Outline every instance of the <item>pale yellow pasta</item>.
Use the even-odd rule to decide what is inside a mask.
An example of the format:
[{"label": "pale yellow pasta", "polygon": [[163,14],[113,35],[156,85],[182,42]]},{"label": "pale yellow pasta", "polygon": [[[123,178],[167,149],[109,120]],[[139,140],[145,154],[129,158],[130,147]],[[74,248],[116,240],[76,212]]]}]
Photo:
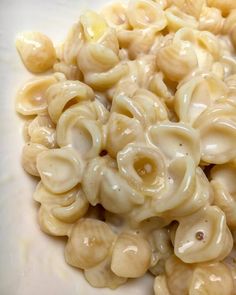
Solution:
[{"label": "pale yellow pasta", "polygon": [[[27,118],[24,128],[25,144],[22,155],[22,165],[25,171],[39,178],[33,197],[39,203],[38,220],[41,230],[49,235],[68,238],[65,248],[65,262],[74,267],[81,269],[87,282],[93,287],[115,289],[127,282],[129,278],[141,278],[149,271],[154,277],[154,295],[236,295],[236,188],[234,184],[236,175],[236,4],[235,0],[130,0],[107,4],[100,12],[86,11],[78,18],[63,42],[54,48],[53,44],[44,34],[32,32],[22,34],[16,44],[23,62],[30,71],[39,73],[50,70],[50,74],[32,79],[17,92],[16,111]],[[151,292],[145,289],[147,295]]]},{"label": "pale yellow pasta", "polygon": [[92,100],[94,97],[94,93],[92,89],[90,87],[83,83],[79,81],[72,81],[66,80],[68,81],[62,81],[50,86],[47,90],[45,94],[48,104],[48,112],[53,122],[56,123],[58,120],[64,109],[68,103],[69,103],[73,104],[83,100]]},{"label": "pale yellow pasta", "polygon": [[171,6],[171,7],[166,9],[165,12],[165,13],[167,20],[167,25],[169,30],[175,32],[184,27],[196,28],[198,27],[198,23],[195,17],[192,16],[187,14],[177,7],[175,6]]},{"label": "pale yellow pasta", "polygon": [[85,218],[75,223],[72,229],[69,234],[69,239],[66,246],[65,251],[65,257],[67,262],[71,265],[80,268],[84,269],[88,269],[95,266],[99,263],[103,261],[109,254],[111,248],[115,240],[116,236],[112,231],[107,224],[101,221],[95,219]]},{"label": "pale yellow pasta", "polygon": [[211,183],[213,187],[214,191],[214,204],[223,210],[226,216],[227,221],[228,225],[232,227],[236,227],[236,198],[235,191],[236,193],[235,184],[236,166],[234,161],[226,164],[220,165],[215,166],[211,171],[211,176],[212,180]]},{"label": "pale yellow pasta", "polygon": [[221,33],[222,30],[224,25],[224,18],[223,18],[220,10],[216,8],[212,7],[207,7],[207,6],[202,9],[199,20],[199,27],[198,25],[199,30],[201,30],[205,31],[205,30],[217,35],[217,34]]},{"label": "pale yellow pasta", "polygon": [[56,61],[56,53],[51,40],[45,35],[41,33],[37,32],[24,32],[17,37],[16,43],[16,47],[19,53],[24,64],[28,70],[34,73],[41,73],[51,69],[53,65]]},{"label": "pale yellow pasta", "polygon": [[127,233],[124,232],[118,237],[115,243],[113,250],[111,264],[111,269],[116,275],[127,278],[135,278],[143,276],[149,267],[151,259],[151,248],[148,242],[139,234]]},{"label": "pale yellow pasta", "polygon": [[130,0],[128,5],[127,14],[129,22],[134,29],[144,29],[148,28],[153,29],[157,32],[162,30],[167,26],[167,22],[164,11],[162,9],[158,4],[150,0]]},{"label": "pale yellow pasta", "polygon": [[25,171],[34,176],[39,176],[39,173],[36,165],[37,157],[41,152],[47,151],[47,149],[44,145],[35,143],[31,143],[29,142],[25,144],[25,145],[22,152],[22,157],[21,162],[23,167]]},{"label": "pale yellow pasta", "polygon": [[195,77],[186,82],[181,84],[175,94],[175,99],[174,103],[176,112],[180,120],[187,123],[193,124],[196,119],[208,108],[214,105],[218,100],[222,99],[226,99],[228,94],[228,89],[224,82],[213,74],[207,74],[209,75],[199,76]]},{"label": "pale yellow pasta", "polygon": [[232,236],[226,222],[226,218],[223,212],[217,206],[210,206],[199,210],[199,211],[194,214],[179,219],[179,226],[176,232],[174,250],[176,256],[186,263],[194,263],[218,260],[218,261],[223,259],[231,252],[233,245],[233,241]]},{"label": "pale yellow pasta", "polygon": [[66,147],[59,149],[52,149],[39,154],[37,158],[37,168],[43,183],[47,189],[54,193],[63,193],[71,189],[81,181],[84,167],[84,163],[78,154],[71,148]]},{"label": "pale yellow pasta", "polygon": [[198,62],[197,57],[192,44],[188,42],[180,41],[175,41],[177,42],[172,42],[164,47],[160,48],[157,54],[157,64],[159,68],[164,74],[167,78],[173,81],[179,82],[198,66]]}]

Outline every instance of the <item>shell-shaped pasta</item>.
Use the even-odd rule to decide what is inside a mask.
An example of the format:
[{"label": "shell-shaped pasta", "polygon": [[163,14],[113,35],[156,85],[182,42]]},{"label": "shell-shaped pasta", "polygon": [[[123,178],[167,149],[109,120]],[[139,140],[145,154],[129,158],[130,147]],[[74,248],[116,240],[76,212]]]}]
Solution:
[{"label": "shell-shaped pasta", "polygon": [[138,191],[142,192],[144,195],[153,196],[157,195],[161,191],[165,188],[166,169],[165,165],[165,161],[162,154],[159,149],[144,144],[130,143],[122,150],[117,154],[117,161],[120,174],[126,179],[128,183]]},{"label": "shell-shaped pasta", "polygon": [[187,14],[180,9],[176,6],[172,6],[164,11],[167,19],[168,29],[175,32],[184,27],[196,28],[198,27],[198,23],[196,19],[192,16]]},{"label": "shell-shaped pasta", "polygon": [[233,246],[233,241],[232,236],[227,226],[225,214],[217,207],[215,206],[208,206],[189,216],[179,219],[179,227],[177,228],[174,247],[175,255],[183,261],[187,263],[196,263],[224,259],[230,252]]},{"label": "shell-shaped pasta", "polygon": [[235,25],[236,23],[236,9],[232,9],[230,12],[230,13],[225,20],[223,29],[223,33],[225,34],[229,34]]},{"label": "shell-shaped pasta", "polygon": [[229,14],[231,10],[236,8],[236,2],[233,0],[224,0],[226,1],[218,0],[207,0],[207,2],[208,6],[213,7],[215,7],[219,9],[220,11],[221,9],[222,14],[225,16]]},{"label": "shell-shaped pasta", "polygon": [[53,123],[48,115],[49,114],[42,114],[44,115],[39,115],[34,118],[30,123],[28,127],[28,132],[30,137],[34,131],[37,129],[47,127],[45,128],[53,129],[55,128],[55,124]]},{"label": "shell-shaped pasta", "polygon": [[97,265],[95,267],[84,270],[84,274],[86,279],[90,284],[91,285],[96,288],[105,288],[115,289],[126,282],[127,280],[128,279],[124,278],[118,276],[111,271],[111,257],[109,257]]},{"label": "shell-shaped pasta", "polygon": [[178,42],[176,41],[159,49],[157,56],[157,65],[167,78],[173,81],[179,82],[194,70],[198,66],[198,62],[196,54],[192,45],[188,42],[180,41]]},{"label": "shell-shaped pasta", "polygon": [[123,3],[118,2],[114,2],[107,5],[102,9],[101,14],[104,18],[109,26],[116,29],[117,30],[129,29],[130,27],[126,11],[127,8],[125,4]]},{"label": "shell-shaped pasta", "polygon": [[80,22],[78,22],[73,25],[68,34],[64,43],[60,45],[60,46],[57,51],[58,51],[57,54],[60,60],[64,62],[68,65],[77,65],[77,57],[79,52],[81,48],[84,43],[84,35],[83,28]]},{"label": "shell-shaped pasta", "polygon": [[211,197],[211,193],[209,183],[206,177],[200,168],[196,168],[195,164],[190,157],[180,157],[172,161],[169,167],[168,172],[168,178],[166,182],[166,190],[164,193],[160,194],[159,198],[155,200],[155,210],[158,215],[169,216],[175,218],[187,215],[195,212],[208,203]]},{"label": "shell-shaped pasta", "polygon": [[185,12],[186,13],[193,16],[197,19],[198,19],[200,15],[202,10],[206,5],[206,0],[200,0],[196,1],[192,0],[167,0],[168,4],[171,5],[177,6],[180,10]]},{"label": "shell-shaped pasta", "polygon": [[66,147],[67,148],[55,149],[49,150],[39,154],[37,158],[37,168],[41,177],[43,183],[47,189],[54,193],[62,193],[67,191],[71,189],[81,181],[84,167],[84,164],[79,156],[72,148]]},{"label": "shell-shaped pasta", "polygon": [[229,163],[215,166],[211,171],[211,176],[212,180],[211,183],[214,190],[214,204],[223,210],[226,216],[227,224],[232,227],[236,227],[236,188],[235,184],[236,170],[236,162],[231,162]]},{"label": "shell-shaped pasta", "polygon": [[140,277],[145,274],[150,265],[151,257],[151,248],[148,242],[144,238],[139,235],[126,232],[128,233],[122,233],[117,239],[114,246],[112,256],[111,266],[111,270],[118,276],[128,278],[135,278]]},{"label": "shell-shaped pasta", "polygon": [[190,156],[194,161],[197,166],[200,161],[200,140],[198,132],[194,129],[188,125],[183,123],[166,122],[162,122],[155,125],[150,126],[148,130],[147,137],[150,143],[158,147],[169,160],[171,160],[177,157],[183,157]]},{"label": "shell-shaped pasta", "polygon": [[69,80],[82,80],[82,74],[77,65],[69,64],[64,63],[66,62],[57,62],[59,63],[55,63],[53,67],[54,72],[59,72],[65,75],[66,79]]},{"label": "shell-shaped pasta", "polygon": [[173,96],[170,90],[164,80],[164,76],[162,72],[157,72],[159,73],[154,74],[150,81],[149,88],[150,90],[158,96],[163,98],[164,99],[166,103],[172,102],[173,98]]},{"label": "shell-shaped pasta", "polygon": [[18,91],[16,99],[16,111],[24,115],[35,115],[45,113],[47,108],[47,102],[45,93],[48,88],[49,87],[57,82],[55,75],[50,75],[52,76],[47,76],[36,78],[30,80]]},{"label": "shell-shaped pasta", "polygon": [[128,144],[132,142],[136,142],[144,140],[143,139],[143,129],[140,123],[137,119],[133,118],[130,118],[121,114],[114,113],[111,114],[111,115],[107,125],[106,145],[105,147],[111,157],[116,157],[117,153],[121,150]]},{"label": "shell-shaped pasta", "polygon": [[24,32],[17,37],[16,43],[16,47],[25,66],[28,70],[34,73],[41,73],[46,71],[50,69],[56,61],[56,53],[51,40],[45,35],[39,32]]},{"label": "shell-shaped pasta", "polygon": [[158,4],[152,1],[148,0],[130,0],[128,5],[127,14],[129,22],[134,29],[144,29],[148,28],[155,29],[156,32],[163,30],[167,25],[167,22],[164,11],[162,9]]},{"label": "shell-shaped pasta", "polygon": [[49,207],[45,206],[46,205],[41,205],[41,206],[38,213],[38,220],[40,227],[41,230],[46,233],[50,235],[57,236],[67,236],[69,233],[72,227],[72,224],[63,222],[56,218],[52,213]]},{"label": "shell-shaped pasta", "polygon": [[133,94],[132,98],[126,96],[121,93],[121,94],[114,97],[111,109],[111,112],[119,113],[128,117],[137,119],[145,127],[160,121],[166,120],[168,117],[165,105],[161,101],[156,95],[149,91],[145,89],[139,89]]},{"label": "shell-shaped pasta", "polygon": [[161,276],[157,276],[154,281],[154,294],[157,295],[171,295],[169,291],[166,279],[167,278],[163,275],[159,275]]},{"label": "shell-shaped pasta", "polygon": [[173,254],[173,248],[171,244],[170,237],[168,230],[165,228],[161,228],[163,229],[157,229],[151,232],[151,233],[148,238],[148,240],[151,246],[152,250],[152,259],[151,266],[149,270],[152,274],[157,275],[163,274],[165,271],[165,263],[169,256]]},{"label": "shell-shaped pasta", "polygon": [[99,40],[103,35],[104,33],[108,28],[107,24],[104,18],[99,14],[93,11],[88,11],[81,15],[80,20],[81,24],[82,24],[85,37],[85,40],[88,42],[95,42]]},{"label": "shell-shaped pasta", "polygon": [[203,8],[201,14],[200,13],[199,24],[198,29],[204,31],[208,31],[214,34],[220,34],[223,28],[224,24],[224,18],[223,18],[220,10],[216,8],[206,6],[206,7]]},{"label": "shell-shaped pasta", "polygon": [[24,147],[22,153],[22,157],[21,162],[23,167],[26,172],[34,176],[39,176],[39,173],[37,168],[36,165],[37,158],[39,154],[45,151],[47,151],[47,148],[43,145],[35,143],[28,142]]},{"label": "shell-shaped pasta", "polygon": [[82,187],[90,204],[94,206],[100,203],[105,209],[113,213],[126,213],[132,210],[135,205],[142,204],[144,203],[144,196],[133,188],[122,178],[117,170],[115,161],[107,157],[99,157],[89,161],[84,173],[82,183]]},{"label": "shell-shaped pasta", "polygon": [[175,110],[180,120],[181,121],[193,124],[196,119],[208,108],[214,105],[217,100],[223,99],[227,97],[228,91],[226,84],[223,81],[213,74],[207,74],[209,75],[195,77],[186,82],[181,84],[177,91],[175,95]]},{"label": "shell-shaped pasta", "polygon": [[222,164],[227,162],[234,158],[236,154],[235,147],[236,130],[235,113],[235,107],[227,103],[223,103],[221,104],[217,104],[203,112],[194,123],[193,127],[199,130],[200,134],[201,157],[202,161],[207,163],[218,164]]},{"label": "shell-shaped pasta", "polygon": [[48,102],[48,112],[53,122],[56,123],[58,120],[64,109],[68,103],[72,103],[72,105],[74,101],[76,103],[83,100],[92,100],[94,97],[94,93],[92,89],[87,85],[79,81],[72,81],[66,80],[68,81],[62,81],[50,86],[47,90],[45,94],[46,97]]},{"label": "shell-shaped pasta", "polygon": [[46,127],[42,127],[34,130],[31,134],[31,142],[34,143],[41,144],[45,146],[50,149],[52,148],[56,148],[57,147],[56,138],[56,134],[55,129],[50,128]]},{"label": "shell-shaped pasta", "polygon": [[116,237],[108,225],[104,222],[94,219],[86,218],[84,219],[80,219],[73,227],[69,234],[69,238],[65,250],[65,258],[68,264],[83,269],[88,269],[95,266],[101,262],[109,255],[110,249],[114,242]]},{"label": "shell-shaped pasta", "polygon": [[234,292],[235,290],[233,284],[233,279],[230,271],[227,266],[222,263],[218,262],[218,263],[207,264],[203,264],[198,266],[194,269],[189,290],[189,294],[193,295],[204,294],[224,295],[228,295],[235,294]]}]

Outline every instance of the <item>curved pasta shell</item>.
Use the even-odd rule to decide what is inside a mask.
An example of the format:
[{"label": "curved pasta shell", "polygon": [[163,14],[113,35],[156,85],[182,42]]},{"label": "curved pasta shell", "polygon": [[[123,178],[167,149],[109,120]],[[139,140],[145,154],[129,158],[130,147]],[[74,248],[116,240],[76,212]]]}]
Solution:
[{"label": "curved pasta shell", "polygon": [[57,236],[67,236],[70,231],[72,227],[72,224],[62,222],[52,215],[51,209],[44,205],[41,205],[41,206],[38,213],[38,219],[41,230],[46,233],[50,235]]},{"label": "curved pasta shell", "polygon": [[56,138],[56,134],[55,129],[53,129],[46,127],[42,127],[34,130],[31,135],[31,142],[34,143],[41,144],[45,146],[50,149],[52,148],[56,148],[57,147]]},{"label": "curved pasta shell", "polygon": [[223,295],[227,295],[234,294],[235,288],[234,290],[232,276],[230,270],[222,263],[219,262],[217,263],[202,265],[197,266],[194,270],[189,290],[189,294],[194,295],[201,294],[199,293],[206,294]]},{"label": "curved pasta shell", "polygon": [[160,31],[164,29],[167,25],[167,21],[164,12],[160,6],[152,1],[148,0],[130,0],[128,5],[127,14],[129,22],[134,29],[140,29],[151,28],[157,30],[155,31]]},{"label": "curved pasta shell", "polygon": [[198,19],[202,10],[206,5],[206,0],[200,0],[196,1],[192,0],[167,0],[168,4],[168,6],[172,5],[176,6],[182,11],[183,11],[188,14],[193,16],[197,19]]},{"label": "curved pasta shell", "polygon": [[29,80],[18,92],[16,98],[16,111],[23,115],[35,115],[45,113],[47,109],[47,102],[45,94],[48,87],[57,82],[56,76],[52,75],[48,76],[36,78]]},{"label": "curved pasta shell", "polygon": [[160,275],[156,277],[154,281],[154,291],[155,295],[171,295],[169,291],[166,279],[164,275]]},{"label": "curved pasta shell", "polygon": [[56,61],[56,53],[51,40],[45,35],[39,32],[24,32],[17,37],[16,43],[16,47],[24,64],[27,69],[33,73],[41,73],[46,71],[50,69]]},{"label": "curved pasta shell", "polygon": [[219,9],[220,11],[221,9],[221,11],[224,16],[228,14],[231,10],[236,8],[236,4],[234,0],[227,0],[223,1],[219,0],[207,0],[207,4],[211,7],[215,7]]},{"label": "curved pasta shell", "polygon": [[76,103],[82,100],[92,100],[94,97],[94,93],[92,89],[87,85],[81,82],[77,81],[72,81],[66,80],[68,81],[62,81],[50,86],[47,90],[45,94],[46,97],[48,102],[48,112],[53,122],[56,123],[58,120],[64,109],[69,102],[72,103],[75,101]]},{"label": "curved pasta shell", "polygon": [[194,161],[197,166],[200,161],[200,140],[198,132],[194,129],[188,125],[183,123],[166,122],[162,122],[155,125],[150,126],[147,133],[147,137],[150,143],[154,145],[160,149],[166,157],[167,159],[171,160],[177,157],[181,157],[190,156]]},{"label": "curved pasta shell", "polygon": [[66,62],[57,62],[59,63],[55,63],[53,67],[54,72],[58,72],[64,74],[67,80],[82,80],[82,74],[77,65],[69,64],[64,63]]},{"label": "curved pasta shell", "polygon": [[165,165],[165,161],[162,154],[158,148],[153,147],[141,144],[130,143],[122,150],[117,154],[117,161],[120,174],[126,179],[128,183],[138,191],[142,192],[144,195],[153,196],[157,195],[161,191],[165,188],[166,169]]},{"label": "curved pasta shell", "polygon": [[139,121],[134,118],[130,118],[121,114],[114,113],[111,114],[111,115],[107,125],[106,148],[106,149],[111,156],[115,158],[118,152],[123,149],[126,145],[132,142],[142,141],[143,139],[143,129]]},{"label": "curved pasta shell", "polygon": [[132,210],[135,205],[144,203],[144,196],[131,187],[129,185],[120,175],[115,167],[115,162],[108,157],[96,158],[89,162],[84,173],[82,183],[82,187],[84,191],[89,202],[94,206],[100,203],[107,210],[113,213],[126,213]]},{"label": "curved pasta shell", "polygon": [[223,29],[223,33],[226,34],[230,34],[231,31],[234,27],[236,23],[236,9],[232,9],[230,12],[230,13],[225,20]]},{"label": "curved pasta shell", "polygon": [[181,121],[186,122],[193,124],[196,119],[208,108],[212,106],[219,100],[227,97],[228,90],[226,84],[216,76],[211,74],[204,76],[196,77],[182,84],[178,89],[175,95],[175,110]]},{"label": "curved pasta shell", "polygon": [[101,221],[94,219],[87,218],[83,219],[80,219],[73,227],[69,234],[69,238],[65,250],[65,258],[68,264],[80,268],[84,269],[88,269],[97,265],[101,262],[107,257],[114,242],[116,237],[115,235],[107,224]]},{"label": "curved pasta shell", "polygon": [[129,233],[122,233],[118,238],[115,243],[113,250],[111,264],[111,270],[117,275],[121,277],[130,278],[135,278],[140,277],[145,274],[150,265],[151,255],[151,250],[150,246],[146,240],[140,236],[135,234]]},{"label": "curved pasta shell", "polygon": [[109,4],[104,7],[101,12],[102,16],[104,17],[106,21],[109,26],[116,29],[117,30],[129,29],[130,27],[126,11],[127,7],[122,3],[118,2],[114,2],[114,3]]},{"label": "curved pasta shell", "polygon": [[214,34],[220,34],[223,28],[224,24],[224,18],[223,18],[220,10],[216,8],[206,6],[206,7],[203,8],[201,14],[200,13],[199,24],[198,29],[204,31],[208,31]]},{"label": "curved pasta shell", "polygon": [[214,204],[218,206],[225,213],[228,225],[232,227],[236,227],[236,188],[235,183],[236,171],[236,167],[235,162],[215,166],[211,171],[211,176],[212,180],[211,183],[213,187],[214,191]]},{"label": "curved pasta shell", "polygon": [[36,165],[37,158],[39,154],[48,150],[44,145],[35,143],[28,142],[24,147],[22,153],[22,157],[21,162],[23,167],[26,172],[34,176],[39,176],[39,172]]},{"label": "curved pasta shell", "polygon": [[43,183],[47,189],[54,193],[63,193],[71,189],[81,181],[84,167],[84,164],[77,153],[71,148],[67,147],[68,148],[55,149],[49,150],[39,154],[37,158],[37,168],[41,177]]},{"label": "curved pasta shell", "polygon": [[55,124],[53,123],[48,115],[49,114],[44,114],[46,115],[39,115],[34,118],[30,123],[28,127],[29,136],[31,136],[34,132],[36,130],[39,128],[46,128],[53,129],[55,128]]},{"label": "curved pasta shell", "polygon": [[174,250],[176,256],[186,263],[195,263],[216,260],[221,260],[227,256],[233,247],[233,241],[232,236],[226,224],[226,218],[223,212],[217,206],[208,206],[189,216],[179,219],[179,226],[176,232]]},{"label": "curved pasta shell", "polygon": [[175,6],[171,6],[171,7],[166,9],[165,12],[165,13],[167,20],[167,25],[169,30],[172,31],[176,32],[177,31],[181,28],[185,27],[196,28],[198,27],[198,23],[196,19],[194,17],[183,12],[182,10]]},{"label": "curved pasta shell", "polygon": [[158,73],[153,75],[153,76],[150,81],[149,88],[150,90],[158,96],[164,98],[164,99],[167,104],[172,102],[173,98],[173,96],[167,85],[164,80],[164,76],[162,72],[160,72]]},{"label": "curved pasta shell", "polygon": [[128,279],[124,278],[118,276],[111,271],[111,257],[109,257],[97,265],[95,267],[84,270],[84,274],[86,279],[89,283],[91,285],[96,288],[106,288],[115,289],[126,282],[127,280]]},{"label": "curved pasta shell", "polygon": [[236,134],[235,111],[235,107],[234,107],[227,103],[222,104],[218,104],[208,109],[200,115],[194,124],[194,128],[196,128],[200,133],[201,158],[205,163],[220,164],[226,163],[235,157],[235,140]]},{"label": "curved pasta shell", "polygon": [[175,42],[160,48],[157,54],[157,65],[167,78],[173,81],[179,82],[198,66],[198,62],[197,57],[193,48],[189,42]]}]

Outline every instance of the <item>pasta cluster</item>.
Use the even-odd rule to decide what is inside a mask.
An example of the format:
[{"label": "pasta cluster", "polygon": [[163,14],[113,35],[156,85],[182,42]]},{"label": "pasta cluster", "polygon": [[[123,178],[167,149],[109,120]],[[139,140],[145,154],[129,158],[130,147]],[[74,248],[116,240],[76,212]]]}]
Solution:
[{"label": "pasta cluster", "polygon": [[193,295],[208,294],[231,295],[236,294],[236,183],[236,65],[235,60],[236,38],[236,2],[232,0],[154,0],[131,0],[127,3],[113,3],[108,5],[99,13],[88,11],[75,23],[64,42],[55,48],[48,37],[38,32],[24,32],[17,39],[16,45],[23,62],[28,70],[34,73],[46,73],[27,82],[17,93],[16,110],[27,118],[24,129],[25,144],[22,156],[22,167],[30,174],[40,179],[33,196],[40,204],[38,219],[42,231],[53,236],[66,236],[65,258],[67,263],[82,270],[87,281],[94,287],[116,288],[131,278],[139,278],[149,271],[155,276],[154,287],[155,295]]}]

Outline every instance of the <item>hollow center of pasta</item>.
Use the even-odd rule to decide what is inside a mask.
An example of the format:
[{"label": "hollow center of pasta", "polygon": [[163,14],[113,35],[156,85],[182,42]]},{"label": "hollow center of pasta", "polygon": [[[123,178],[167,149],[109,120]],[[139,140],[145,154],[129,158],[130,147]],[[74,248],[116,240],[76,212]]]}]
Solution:
[{"label": "hollow center of pasta", "polygon": [[154,182],[156,178],[158,168],[157,170],[157,168],[156,164],[152,159],[145,157],[139,157],[134,163],[134,168],[136,172],[139,176],[145,183],[150,184]]},{"label": "hollow center of pasta", "polygon": [[45,99],[42,94],[42,89],[39,87],[35,87],[35,88],[31,90],[28,94],[29,101],[31,105],[35,106],[39,106],[45,103]]},{"label": "hollow center of pasta", "polygon": [[72,128],[71,134],[72,142],[72,146],[82,155],[84,155],[92,148],[93,142],[92,136],[88,129],[83,126],[84,125],[78,124]]}]

